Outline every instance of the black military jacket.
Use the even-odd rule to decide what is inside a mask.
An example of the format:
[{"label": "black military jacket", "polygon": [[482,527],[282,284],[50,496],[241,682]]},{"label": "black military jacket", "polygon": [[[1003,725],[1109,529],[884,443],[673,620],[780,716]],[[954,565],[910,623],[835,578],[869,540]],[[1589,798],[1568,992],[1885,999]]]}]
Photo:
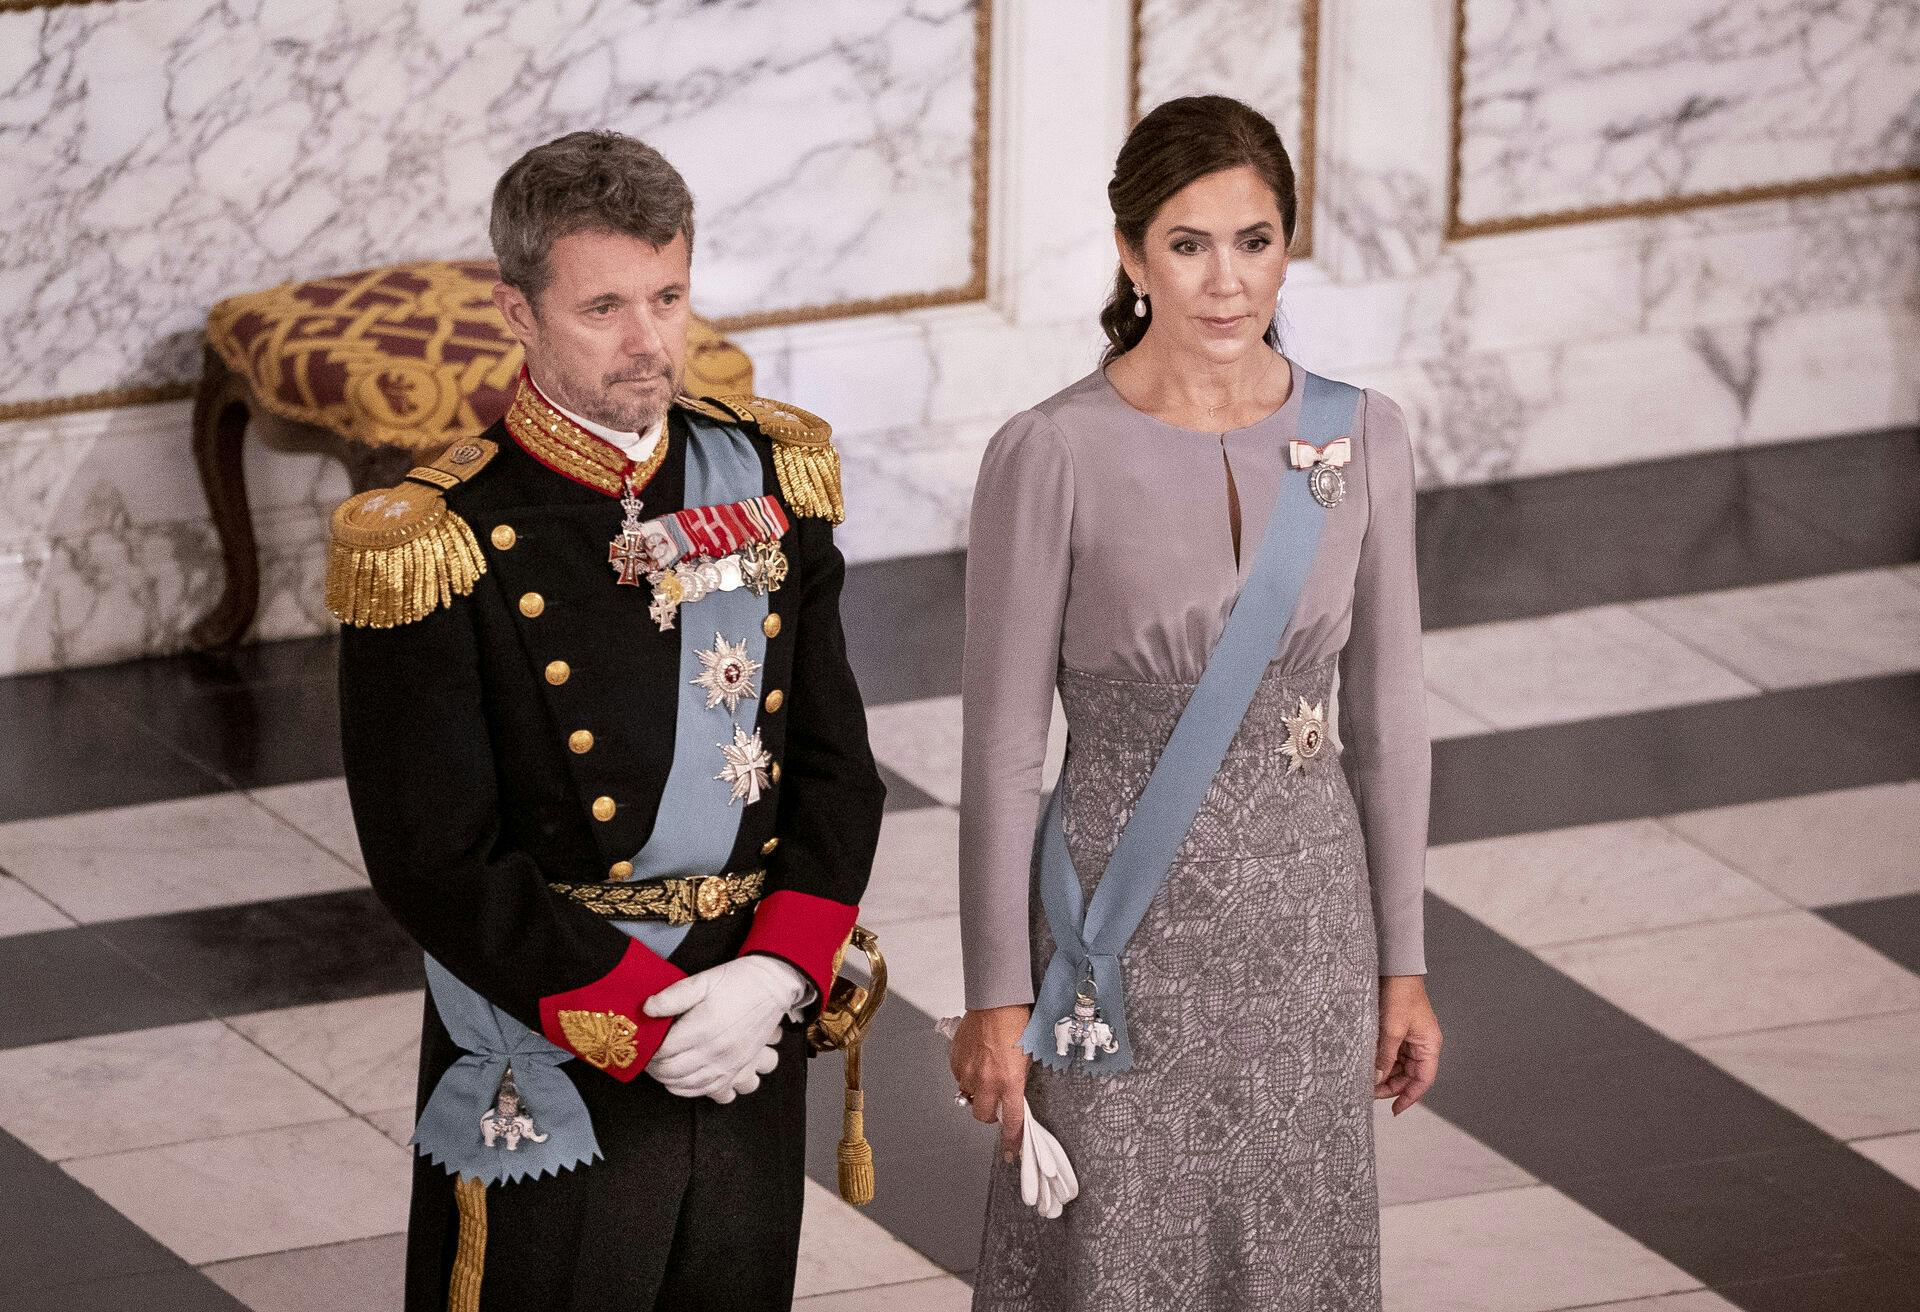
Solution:
[{"label": "black military jacket", "polygon": [[[668,1025],[642,1015],[644,999],[684,973],[550,885],[618,880],[656,826],[675,821],[659,805],[674,753],[683,630],[699,631],[700,605],[682,606],[675,629],[662,632],[649,614],[650,588],[618,585],[607,554],[623,520],[618,497],[577,477],[578,465],[499,423],[366,509],[375,492],[350,501],[336,517],[328,599],[342,619],[341,698],[346,777],[369,877],[382,901],[426,951],[487,1000],[614,1077],[629,1081],[644,1067]],[[774,442],[746,421],[765,470],[765,491],[780,494],[791,525],[781,541],[791,573],[771,596],[759,701],[740,709],[776,762],[771,787],[744,810],[728,871],[766,870],[766,888],[740,952],[766,951],[793,962],[827,995],[832,959],[850,927],[874,857],[884,794],[868,745],[862,703],[846,657],[838,603],[845,568],[826,519],[797,513],[776,469]],[[664,460],[641,491],[647,518],[682,509],[689,427],[684,411],[669,412]],[[609,1016],[634,1038],[615,1058],[571,1042],[559,1014]],[[572,433],[624,462],[618,450],[571,425]],[[343,534],[343,516],[356,515],[362,531]]]}]

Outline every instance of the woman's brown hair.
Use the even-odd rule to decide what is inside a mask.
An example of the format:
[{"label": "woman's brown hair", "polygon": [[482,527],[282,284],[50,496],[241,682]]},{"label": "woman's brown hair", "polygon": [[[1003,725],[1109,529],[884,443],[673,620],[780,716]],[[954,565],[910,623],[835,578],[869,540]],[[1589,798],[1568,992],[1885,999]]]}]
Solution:
[{"label": "woman's brown hair", "polygon": [[[1212,95],[1179,98],[1162,103],[1136,124],[1123,144],[1107,191],[1117,231],[1131,249],[1141,252],[1150,223],[1168,200],[1191,183],[1210,174],[1244,166],[1252,168],[1271,189],[1281,214],[1284,237],[1290,245],[1296,228],[1297,196],[1292,162],[1271,122],[1248,105],[1228,97]],[[1140,343],[1152,315],[1135,315],[1133,286],[1123,266],[1117,271],[1114,288],[1099,317],[1109,343],[1101,361],[1103,367]],[[1277,350],[1280,344],[1277,327],[1270,319],[1264,339]]]}]

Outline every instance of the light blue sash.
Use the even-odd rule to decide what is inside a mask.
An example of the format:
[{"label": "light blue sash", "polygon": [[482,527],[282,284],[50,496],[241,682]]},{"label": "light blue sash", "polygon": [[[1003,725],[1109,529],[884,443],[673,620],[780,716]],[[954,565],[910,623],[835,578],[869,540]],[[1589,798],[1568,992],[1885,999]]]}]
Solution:
[{"label": "light blue sash", "polygon": [[[451,1172],[493,1184],[538,1176],[595,1160],[600,1154],[588,1112],[569,1078],[556,1068],[572,1056],[497,1008],[428,957],[430,995],[451,1037],[465,1052],[437,1083],[412,1139],[419,1151]],[[762,624],[770,608],[768,598],[745,588],[710,594],[679,609],[680,678],[673,758],[652,834],[634,859],[633,881],[724,872],[738,833],[743,807],[732,803],[730,786],[718,779],[719,745],[730,740],[735,717],[722,705],[708,710],[704,691],[691,681],[702,671],[697,652],[711,647],[716,631],[735,643],[745,641],[750,659],[765,663],[767,640]],[[736,429],[688,415],[685,503],[690,506],[731,503],[765,492],[764,469],[750,437]],[[485,1147],[479,1121],[492,1106],[510,1060],[523,1107],[547,1142],[523,1141],[515,1150]],[[692,927],[653,920],[612,922],[662,958],[676,949]],[[742,726],[752,729],[758,700],[742,700],[738,713]]]},{"label": "light blue sash", "polygon": [[[1121,953],[1164,883],[1287,628],[1315,556],[1325,511],[1310,493],[1308,471],[1290,468],[1283,452],[1283,473],[1263,541],[1209,662],[1148,780],[1087,905],[1065,840],[1061,788],[1056,789],[1041,825],[1039,886],[1044,909],[1057,947],[1048,963],[1021,1046],[1035,1060],[1055,1069],[1110,1075],[1131,1069]],[[1350,433],[1360,395],[1356,388],[1306,373],[1299,435],[1317,445]],[[1056,1022],[1070,1014],[1090,972],[1102,1019],[1111,1027],[1113,1046],[1087,1061],[1058,1055],[1053,1033]]]}]

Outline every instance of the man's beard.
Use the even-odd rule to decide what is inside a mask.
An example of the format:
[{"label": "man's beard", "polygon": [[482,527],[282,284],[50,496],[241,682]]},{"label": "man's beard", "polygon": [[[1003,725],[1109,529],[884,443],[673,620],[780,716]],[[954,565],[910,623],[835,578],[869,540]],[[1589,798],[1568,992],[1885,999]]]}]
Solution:
[{"label": "man's beard", "polygon": [[[568,371],[554,371],[553,387],[562,394],[553,398],[575,413],[616,432],[645,433],[662,419],[681,383],[666,359],[639,362],[589,383]],[[644,395],[636,395],[626,382],[653,380],[657,381]]]}]

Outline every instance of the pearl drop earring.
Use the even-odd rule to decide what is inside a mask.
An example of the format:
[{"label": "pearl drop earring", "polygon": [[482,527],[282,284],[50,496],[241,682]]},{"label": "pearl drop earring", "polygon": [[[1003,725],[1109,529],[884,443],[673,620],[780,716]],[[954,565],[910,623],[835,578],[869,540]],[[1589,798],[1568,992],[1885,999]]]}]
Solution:
[{"label": "pearl drop earring", "polygon": [[1148,313],[1147,295],[1137,284],[1133,288],[1136,297],[1133,308],[1135,316],[1139,318],[1146,318]]}]

